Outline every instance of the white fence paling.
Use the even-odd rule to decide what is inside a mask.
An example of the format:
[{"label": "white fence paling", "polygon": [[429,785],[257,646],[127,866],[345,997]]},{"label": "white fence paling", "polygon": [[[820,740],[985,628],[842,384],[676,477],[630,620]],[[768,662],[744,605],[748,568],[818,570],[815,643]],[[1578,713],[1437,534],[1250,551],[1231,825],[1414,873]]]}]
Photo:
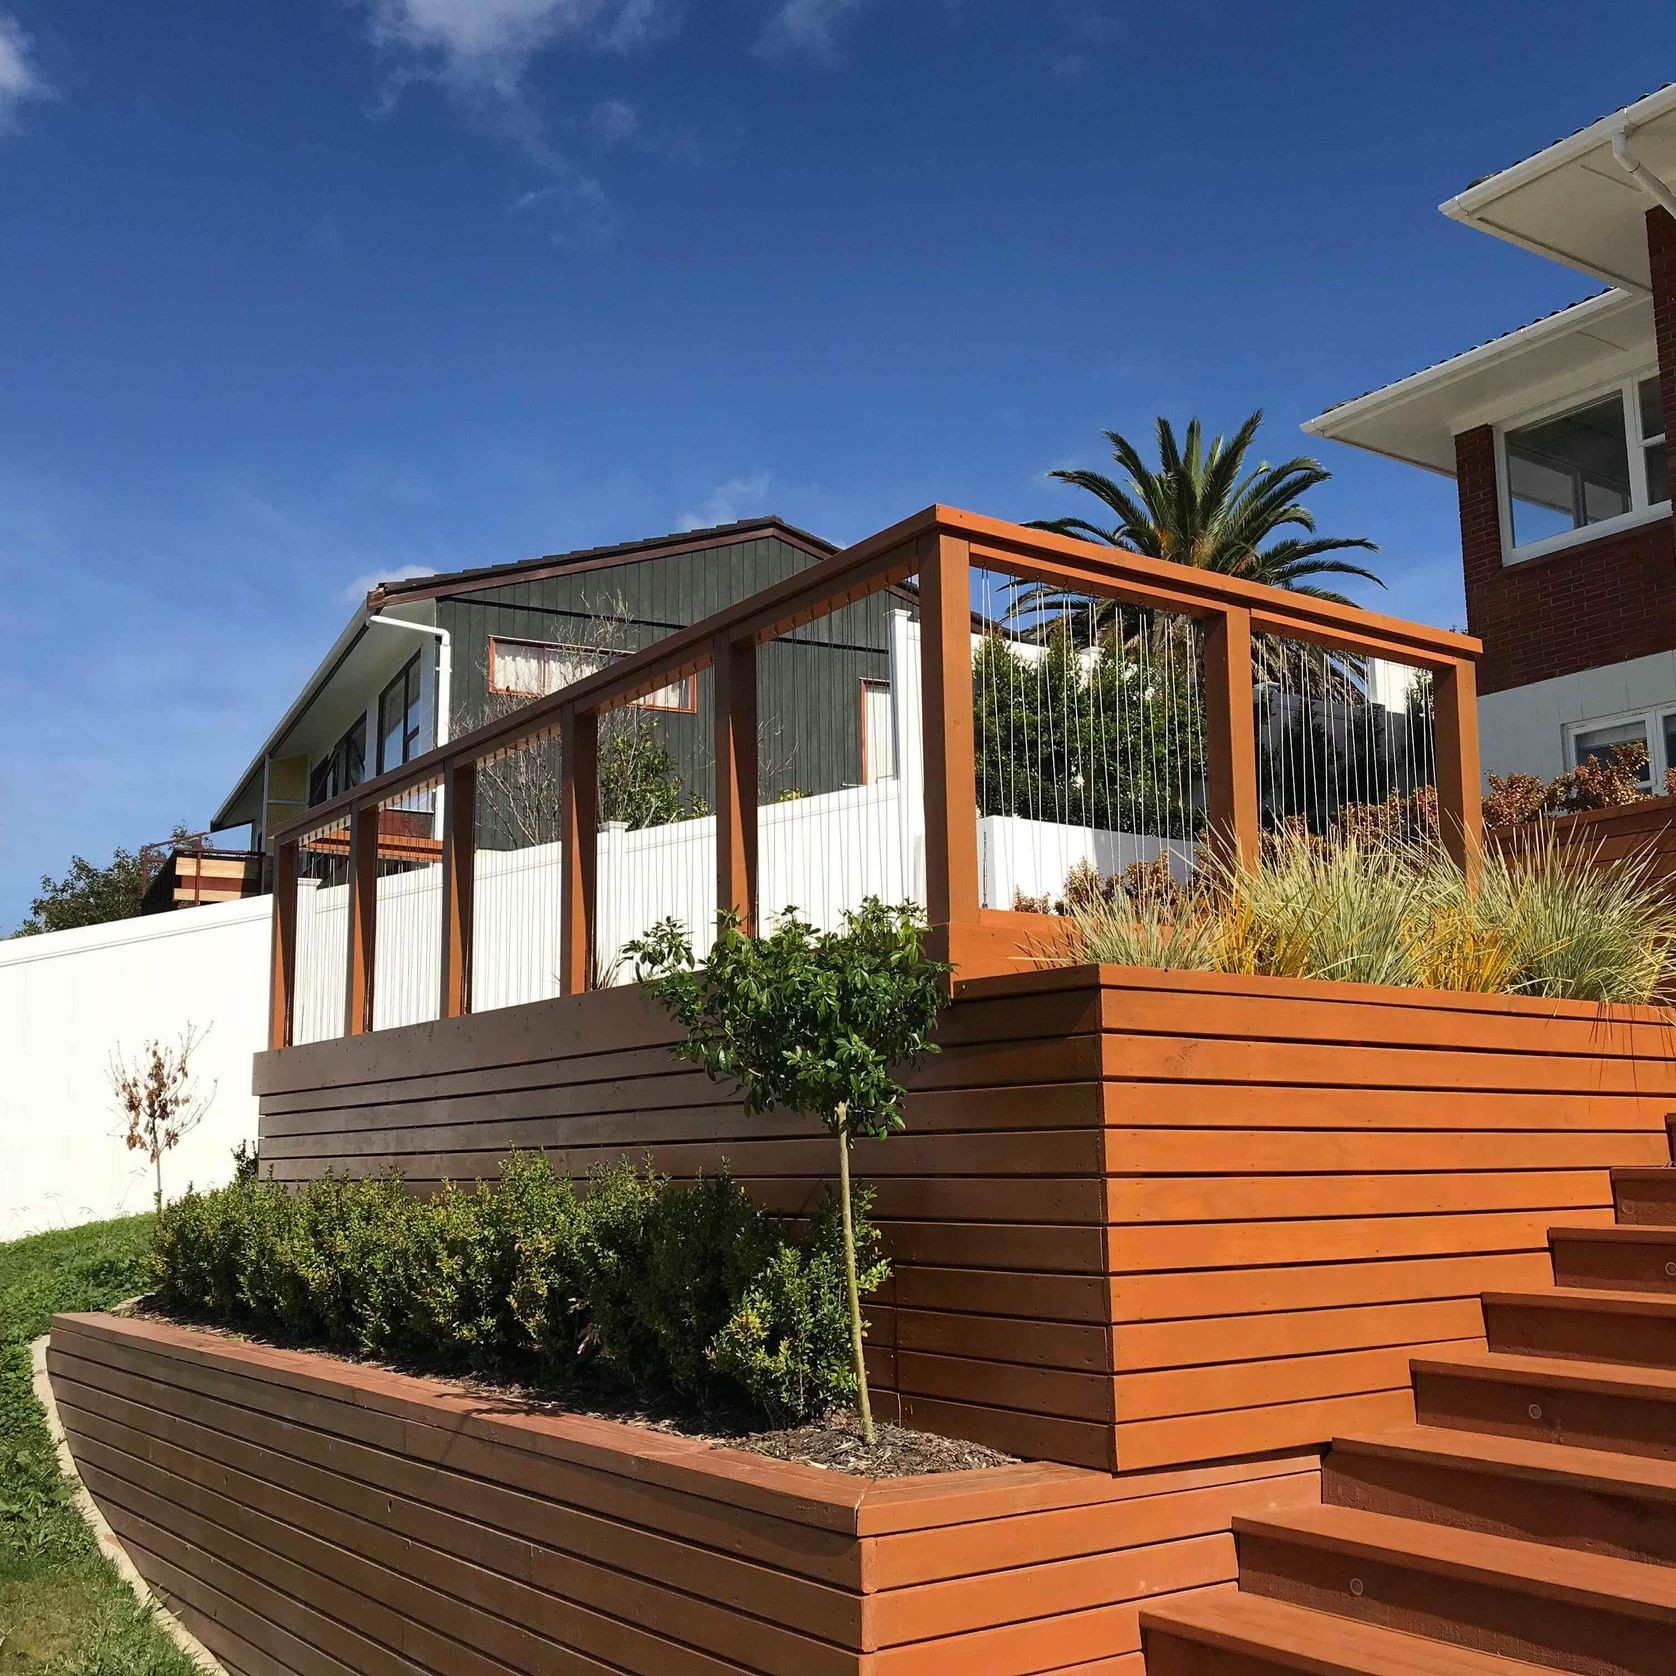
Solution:
[{"label": "white fence paling", "polygon": [[152,1169],[142,1154],[126,1150],[107,1075],[112,1052],[136,1058],[149,1037],[172,1045],[189,1025],[205,1033],[192,1062],[201,1088],[215,1091],[207,1117],[164,1161],[164,1187],[171,1198],[188,1185],[219,1186],[231,1177],[233,1147],[256,1140],[257,1112],[251,1089],[251,1056],[266,1045],[272,898],[263,897],[0,942],[0,1196],[0,1239],[150,1209]]},{"label": "white fence paling", "polygon": [[1166,854],[1172,874],[1184,884],[1190,876],[1194,849],[1193,841],[1038,821],[1012,816],[992,816],[979,819],[980,902],[985,908],[1012,909],[1017,895],[1054,900],[1061,898],[1068,874],[1080,863],[1090,863],[1104,879],[1122,873],[1132,864],[1149,863]]},{"label": "white fence paling", "polygon": [[[924,899],[923,823],[904,843],[894,839],[907,826],[899,780],[763,806],[759,811],[760,908],[767,928],[789,906],[823,930],[870,895],[892,902]],[[706,817],[636,830],[609,826],[599,833],[596,983],[632,982],[633,966],[621,950],[660,920],[673,917],[687,928],[702,959],[715,918],[715,821]],[[562,846],[554,843],[477,855],[472,1006],[478,1012],[559,995],[559,916]],[[1090,861],[1105,877],[1166,853],[1178,878],[1188,877],[1192,842],[999,816],[979,820],[981,902],[984,907],[1011,908],[1017,895],[1058,897],[1073,866]],[[437,1017],[440,938],[440,869],[435,865],[379,880],[374,1013],[378,1029]],[[321,887],[305,881],[299,890],[296,1041],[329,1039],[343,1033],[345,886]]]}]

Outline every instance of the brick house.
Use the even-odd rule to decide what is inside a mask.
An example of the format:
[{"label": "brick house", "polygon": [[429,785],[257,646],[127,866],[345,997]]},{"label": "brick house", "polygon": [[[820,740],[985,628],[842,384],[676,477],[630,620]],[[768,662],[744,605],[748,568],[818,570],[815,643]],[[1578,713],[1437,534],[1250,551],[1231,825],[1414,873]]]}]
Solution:
[{"label": "brick house", "polygon": [[1443,214],[1605,283],[1606,290],[1450,359],[1331,409],[1303,427],[1306,431],[1454,477],[1458,487],[1468,628],[1486,644],[1480,672],[1480,723],[1484,769],[1552,774],[1620,740],[1646,743],[1652,785],[1676,764],[1676,564],[1666,439],[1676,421],[1676,88],[1671,84],[1464,190],[1441,206]]}]

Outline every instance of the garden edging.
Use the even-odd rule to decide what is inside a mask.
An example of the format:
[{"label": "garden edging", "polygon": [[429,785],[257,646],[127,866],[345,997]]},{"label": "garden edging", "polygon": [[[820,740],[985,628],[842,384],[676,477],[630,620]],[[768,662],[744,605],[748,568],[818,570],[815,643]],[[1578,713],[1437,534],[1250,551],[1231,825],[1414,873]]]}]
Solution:
[{"label": "garden edging", "polygon": [[107,1558],[143,1608],[149,1611],[157,1626],[181,1652],[211,1676],[229,1676],[222,1665],[191,1632],[152,1589],[109,1524],[83,1480],[63,1425],[46,1362],[51,1333],[41,1335],[31,1343],[31,1389],[43,1412],[60,1471],[70,1485],[72,1504],[90,1531],[100,1553]]}]

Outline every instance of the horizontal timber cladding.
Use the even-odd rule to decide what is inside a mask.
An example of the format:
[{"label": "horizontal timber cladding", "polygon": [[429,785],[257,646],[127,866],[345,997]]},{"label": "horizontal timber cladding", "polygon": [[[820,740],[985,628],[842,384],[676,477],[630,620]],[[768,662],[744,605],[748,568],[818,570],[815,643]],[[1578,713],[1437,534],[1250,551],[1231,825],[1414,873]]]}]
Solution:
[{"label": "horizontal timber cladding", "polygon": [[1485,830],[1486,845],[1516,855],[1522,846],[1551,842],[1562,850],[1580,850],[1598,865],[1607,865],[1633,858],[1644,864],[1650,877],[1668,885],[1676,881],[1676,796],[1659,796],[1622,806],[1545,819],[1526,825],[1503,826]]},{"label": "horizontal timber cladding", "polygon": [[[1081,967],[963,981],[941,1031],[945,1050],[914,1077],[906,1133],[857,1150],[897,1272],[871,1316],[871,1368],[886,1411],[914,1425],[991,1442],[1018,1454],[1122,1471],[1322,1445],[1335,1432],[1410,1418],[1409,1355],[1482,1342],[1481,1291],[1547,1284],[1549,1228],[1611,1221],[1610,1167],[1669,1162],[1665,1115],[1676,1109],[1676,1025],[1660,1010],[1230,976]],[[805,1210],[831,1175],[830,1141],[797,1116],[747,1119],[727,1093],[669,1055],[670,1029],[630,992],[610,992],[259,1057],[262,1168],[287,1182],[398,1165],[416,1186],[493,1175],[507,1150],[539,1146],[577,1176],[601,1159],[646,1154],[682,1178],[725,1161],[760,1200],[793,1213]]]},{"label": "horizontal timber cladding", "polygon": [[[1114,1443],[1101,1120],[1099,986],[1089,972],[1079,988],[954,1002],[941,1024],[942,1051],[914,1077],[905,1133],[856,1147],[855,1169],[874,1193],[874,1212],[896,1266],[870,1314],[869,1355],[882,1412],[913,1425],[981,1440],[1022,1456],[1110,1468]],[[760,1202],[792,1214],[807,1212],[836,1175],[834,1144],[812,1120],[796,1114],[748,1117],[733,1094],[669,1052],[676,1034],[665,1017],[626,988],[260,1055],[257,1062],[262,1172],[286,1183],[397,1168],[414,1189],[496,1177],[508,1152],[538,1149],[577,1179],[601,1161],[647,1158],[680,1180],[726,1165]]]},{"label": "horizontal timber cladding", "polygon": [[322,1671],[368,1675],[491,1676],[553,1670],[685,1676],[747,1671],[769,1676],[931,1676],[953,1671],[1141,1676],[1140,1606],[1234,1577],[1232,1519],[1316,1502],[1319,1464],[1312,1454],[1114,1477],[1065,1466],[1020,1466],[891,1481],[863,1480],[610,1422],[537,1412],[499,1395],[140,1320],[85,1314],[55,1321],[47,1366],[73,1455],[86,1485],[142,1574],[236,1676]]},{"label": "horizontal timber cladding", "polygon": [[[1676,1029],[1663,1011],[1360,986],[1106,968],[1099,973],[1105,1182],[1118,1467],[1135,1468],[1320,1444],[1336,1433],[1410,1420],[1409,1357],[1482,1345],[1482,1291],[1550,1283],[1549,1228],[1612,1221],[1611,1166],[1670,1162],[1665,1117],[1676,1105]],[[1018,998],[1068,980],[1068,973],[970,983],[973,999],[999,990]]]}]

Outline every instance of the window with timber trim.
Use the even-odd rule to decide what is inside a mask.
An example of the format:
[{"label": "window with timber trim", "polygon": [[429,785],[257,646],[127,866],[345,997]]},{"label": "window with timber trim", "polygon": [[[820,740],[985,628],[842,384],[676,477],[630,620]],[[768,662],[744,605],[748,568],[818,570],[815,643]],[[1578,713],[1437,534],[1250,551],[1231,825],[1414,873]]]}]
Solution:
[{"label": "window with timber trim", "polygon": [[[537,698],[550,695],[609,665],[615,655],[589,647],[524,640],[497,636],[490,640],[489,689],[495,694]],[[696,684],[692,676],[684,676],[635,701],[637,708],[695,714],[697,706]]]}]

